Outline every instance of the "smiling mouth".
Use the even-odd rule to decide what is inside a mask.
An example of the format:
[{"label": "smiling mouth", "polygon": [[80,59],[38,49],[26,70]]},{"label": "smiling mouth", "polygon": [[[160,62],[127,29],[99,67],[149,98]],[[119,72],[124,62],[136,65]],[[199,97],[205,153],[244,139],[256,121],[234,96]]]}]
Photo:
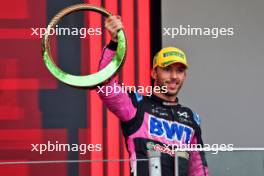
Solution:
[{"label": "smiling mouth", "polygon": [[168,82],[167,84],[169,88],[177,88],[177,87],[179,83],[174,82],[172,83]]}]

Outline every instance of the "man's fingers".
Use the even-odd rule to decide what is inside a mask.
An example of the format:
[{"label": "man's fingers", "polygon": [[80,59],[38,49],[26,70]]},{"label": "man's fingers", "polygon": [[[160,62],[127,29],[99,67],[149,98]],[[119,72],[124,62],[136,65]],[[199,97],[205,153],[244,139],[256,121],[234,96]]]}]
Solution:
[{"label": "man's fingers", "polygon": [[112,31],[112,30],[116,28],[120,29],[123,28],[122,23],[120,22],[112,22],[110,23],[106,23],[105,26],[107,29]]},{"label": "man's fingers", "polygon": [[116,24],[112,24],[108,27],[112,28],[116,28],[120,29],[123,28],[122,24],[120,23],[114,23]]},{"label": "man's fingers", "polygon": [[119,16],[110,16],[106,18],[106,21],[109,22],[117,19],[121,19],[121,17]]},{"label": "man's fingers", "polygon": [[111,36],[113,40],[116,40],[118,30],[123,28],[122,21],[121,22],[121,17],[119,16],[112,16],[108,17],[105,21],[105,28],[107,29]]},{"label": "man's fingers", "polygon": [[117,20],[121,20],[121,17],[119,16],[111,16],[107,18],[106,18],[105,22],[109,22]]},{"label": "man's fingers", "polygon": [[107,21],[106,22],[111,24],[112,23],[122,23],[121,20],[122,19],[116,19],[118,18],[114,19],[110,19]]}]

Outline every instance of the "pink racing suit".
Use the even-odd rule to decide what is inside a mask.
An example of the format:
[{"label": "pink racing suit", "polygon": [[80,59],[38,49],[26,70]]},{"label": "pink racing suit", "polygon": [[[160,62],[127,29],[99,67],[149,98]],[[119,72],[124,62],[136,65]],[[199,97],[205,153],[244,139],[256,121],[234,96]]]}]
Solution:
[{"label": "pink racing suit", "polygon": [[[148,162],[137,162],[136,159],[144,159],[148,158],[147,153],[149,149],[161,151],[161,164],[162,176],[174,176],[174,164],[173,147],[178,146],[181,144],[203,144],[201,136],[200,119],[197,113],[194,112],[190,109],[179,104],[178,100],[174,102],[168,102],[154,95],[148,96],[143,96],[135,92],[131,93],[127,92],[108,92],[106,95],[106,86],[120,86],[112,77],[108,82],[101,86],[99,95],[105,105],[120,119],[123,132],[126,140],[127,148],[131,160],[130,164],[131,168],[131,175],[141,176],[145,176],[149,175]],[[185,152],[184,156],[179,157],[179,176],[208,176],[208,169],[204,152],[198,151],[193,151],[189,152]],[[112,42],[108,46],[104,48],[99,67],[100,70],[105,67],[111,60],[115,53],[116,43]]]}]

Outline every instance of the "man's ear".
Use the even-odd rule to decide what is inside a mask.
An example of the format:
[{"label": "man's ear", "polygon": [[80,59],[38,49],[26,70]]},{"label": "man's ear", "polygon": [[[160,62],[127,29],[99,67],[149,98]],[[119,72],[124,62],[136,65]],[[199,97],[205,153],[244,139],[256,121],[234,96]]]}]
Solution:
[{"label": "man's ear", "polygon": [[156,80],[157,78],[157,69],[156,68],[152,68],[151,73],[151,75],[152,79]]}]

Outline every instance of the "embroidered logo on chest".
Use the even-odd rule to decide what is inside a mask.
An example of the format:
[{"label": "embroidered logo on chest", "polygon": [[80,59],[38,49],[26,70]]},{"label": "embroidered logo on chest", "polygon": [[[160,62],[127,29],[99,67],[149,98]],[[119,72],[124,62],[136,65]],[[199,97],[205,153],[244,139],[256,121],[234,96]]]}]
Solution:
[{"label": "embroidered logo on chest", "polygon": [[190,127],[186,125],[176,122],[169,121],[155,117],[155,116],[150,115],[149,118],[149,124],[148,122],[149,128],[149,134],[156,137],[163,138],[170,141],[176,141],[179,143],[189,144],[193,133],[193,129]]}]

